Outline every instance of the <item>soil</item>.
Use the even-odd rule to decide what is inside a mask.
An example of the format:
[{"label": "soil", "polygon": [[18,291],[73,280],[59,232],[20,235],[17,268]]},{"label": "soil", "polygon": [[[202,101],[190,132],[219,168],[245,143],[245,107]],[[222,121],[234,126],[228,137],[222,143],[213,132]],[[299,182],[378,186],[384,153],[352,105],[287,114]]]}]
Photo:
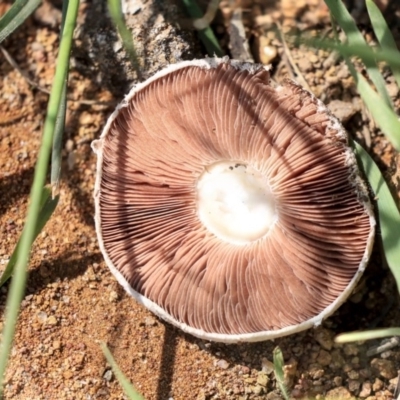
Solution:
[{"label": "soil", "polygon": [[[332,340],[336,334],[350,330],[400,325],[400,311],[395,283],[385,264],[378,240],[369,267],[354,294],[334,315],[317,328],[277,340],[251,344],[227,345],[206,342],[187,335],[157,318],[127,295],[110,273],[99,250],[93,220],[93,191],[96,161],[90,146],[92,140],[98,137],[107,118],[137,77],[118,41],[102,2],[82,1],[71,64],[70,89],[63,155],[63,175],[60,187],[60,202],[53,216],[33,246],[29,268],[29,276],[5,381],[4,399],[122,399],[127,398],[100,351],[101,342],[107,343],[121,369],[146,399],[282,399],[271,365],[273,348],[280,346],[285,359],[285,381],[293,398],[355,399],[392,399],[397,386],[400,366],[400,349],[396,340],[381,353],[370,350],[381,342],[338,345]],[[12,66],[5,56],[0,58],[0,266],[5,267],[22,230],[49,96],[45,91],[51,88],[59,40],[60,4],[46,3],[2,45],[15,62]],[[364,144],[382,168],[395,193],[400,194],[400,158],[370,119],[361,102],[347,68],[325,51],[283,45],[280,36],[271,26],[279,20],[282,32],[295,28],[305,32],[326,32],[329,26],[328,13],[322,1],[248,1],[243,2],[243,22],[253,56],[257,62],[272,63],[273,78],[278,81],[292,76],[326,102],[342,120],[349,132]],[[204,56],[205,52],[178,3],[143,0],[129,2],[134,9],[127,19],[136,36],[139,55],[142,61],[141,78],[145,78],[168,63]],[[227,1],[222,1],[215,28],[222,44],[233,52],[237,50],[229,39],[227,26],[232,10]],[[381,2],[396,39],[400,44],[400,12],[395,3]],[[374,40],[358,1],[351,8],[364,28],[369,40]],[[389,71],[384,71],[392,100],[399,107],[399,92]],[[0,306],[3,315],[9,284],[0,289]],[[10,5],[3,2],[0,6],[0,16]]]}]

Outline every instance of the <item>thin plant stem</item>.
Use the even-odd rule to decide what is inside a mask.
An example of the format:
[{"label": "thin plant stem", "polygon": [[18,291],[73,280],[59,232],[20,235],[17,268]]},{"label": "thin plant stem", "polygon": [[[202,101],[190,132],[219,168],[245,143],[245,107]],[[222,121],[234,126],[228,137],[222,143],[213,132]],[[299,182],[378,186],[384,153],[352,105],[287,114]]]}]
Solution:
[{"label": "thin plant stem", "polygon": [[45,184],[52,143],[53,134],[55,122],[61,100],[62,92],[62,88],[66,78],[71,46],[79,4],[79,0],[69,0],[66,13],[65,24],[62,35],[53,88],[49,100],[47,114],[44,126],[42,141],[35,169],[33,185],[31,191],[26,222],[22,235],[14,276],[12,280],[6,306],[6,315],[0,350],[0,398],[3,391],[4,376],[13,340],[17,320],[21,301],[22,301],[27,275],[27,266],[29,259],[31,244],[34,238],[39,215],[42,197],[42,191]]},{"label": "thin plant stem", "polygon": [[29,17],[42,1],[38,0],[16,0],[13,5],[8,11],[0,20],[0,43],[16,29]]},{"label": "thin plant stem", "polygon": [[[198,34],[200,39],[204,45],[210,57],[215,56],[213,55],[220,57],[224,55],[224,53],[219,44],[210,26],[206,26],[205,28],[198,30]],[[188,12],[191,17],[197,20],[202,19],[204,16],[202,11],[195,0],[182,0]]]}]

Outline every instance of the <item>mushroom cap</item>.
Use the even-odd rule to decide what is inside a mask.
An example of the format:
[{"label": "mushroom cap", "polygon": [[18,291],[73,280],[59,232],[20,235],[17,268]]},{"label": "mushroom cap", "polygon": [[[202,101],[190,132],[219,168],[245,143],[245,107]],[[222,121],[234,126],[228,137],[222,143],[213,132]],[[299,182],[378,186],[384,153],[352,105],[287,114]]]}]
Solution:
[{"label": "mushroom cap", "polygon": [[[95,189],[96,227],[101,249],[107,264],[117,279],[134,298],[163,319],[199,338],[223,342],[258,341],[280,337],[318,325],[341,305],[351,292],[367,264],[373,244],[375,221],[366,186],[360,177],[356,160],[343,128],[320,101],[292,81],[276,87],[271,84],[268,69],[263,66],[223,59],[214,58],[180,63],[170,66],[133,88],[109,119],[99,140],[92,143],[98,157]],[[240,165],[259,176],[256,196],[264,196],[264,189],[271,194],[273,219],[256,236],[235,241],[210,229],[200,212],[202,177],[219,168],[221,162],[229,164],[222,174]],[[203,197],[208,199],[229,180],[223,175]],[[229,189],[227,196],[234,202],[239,197]],[[246,218],[239,217],[237,225],[247,227]],[[216,215],[215,222],[223,221]]]}]

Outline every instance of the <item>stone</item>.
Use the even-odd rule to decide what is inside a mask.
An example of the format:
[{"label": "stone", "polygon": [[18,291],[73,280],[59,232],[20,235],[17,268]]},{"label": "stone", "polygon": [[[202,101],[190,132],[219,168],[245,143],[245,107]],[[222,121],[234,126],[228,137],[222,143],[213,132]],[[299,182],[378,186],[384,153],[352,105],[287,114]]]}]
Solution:
[{"label": "stone", "polygon": [[321,349],[317,358],[317,362],[322,366],[327,366],[331,363],[332,359],[331,355],[328,351]]},{"label": "stone", "polygon": [[296,377],[297,369],[297,361],[293,360],[290,360],[289,363],[283,366],[284,379],[284,383],[288,388],[292,388],[294,379]]},{"label": "stone", "polygon": [[322,348],[329,351],[332,349],[333,345],[333,334],[330,330],[323,328],[319,328],[315,330],[314,336],[315,340],[319,343]]},{"label": "stone", "polygon": [[273,392],[269,392],[266,396],[265,399],[268,400],[282,400],[282,396],[276,392],[274,390]]},{"label": "stone", "polygon": [[216,364],[219,368],[224,369],[228,369],[229,365],[229,364],[226,360],[222,359],[218,360]]},{"label": "stone", "polygon": [[359,397],[362,398],[366,398],[371,395],[372,386],[370,382],[364,382],[362,385],[361,390],[359,394]]},{"label": "stone", "polygon": [[354,370],[350,370],[347,374],[349,378],[350,379],[355,380],[359,379],[359,374],[358,372]]},{"label": "stone", "polygon": [[333,379],[333,381],[334,385],[338,387],[342,386],[343,381],[342,377],[338,376],[335,376]]},{"label": "stone", "polygon": [[111,291],[109,295],[109,301],[112,302],[116,302],[118,299],[118,293],[115,291]]},{"label": "stone", "polygon": [[262,372],[267,373],[265,374],[269,375],[274,371],[274,367],[273,363],[269,360],[267,358],[263,357],[262,360]]},{"label": "stone", "polygon": [[106,381],[110,382],[111,381],[113,377],[113,373],[112,370],[108,369],[108,371],[107,369],[103,375],[103,377]]},{"label": "stone", "polygon": [[58,322],[55,316],[51,316],[47,318],[46,323],[48,325],[57,325]]},{"label": "stone", "polygon": [[346,344],[344,347],[343,352],[344,350],[345,355],[350,356],[356,356],[359,352],[359,347],[354,344]]},{"label": "stone", "polygon": [[374,358],[371,362],[371,367],[377,371],[378,373],[379,371],[380,376],[387,379],[392,379],[397,376],[397,371],[394,364],[392,360]]},{"label": "stone", "polygon": [[57,341],[54,341],[52,346],[54,350],[56,350],[60,349],[61,345],[61,342],[59,340],[55,340]]},{"label": "stone", "polygon": [[257,380],[257,384],[266,387],[269,381],[269,379],[266,373],[264,372],[259,372],[258,375]]},{"label": "stone", "polygon": [[[340,100],[335,99],[337,100],[332,100],[327,106],[336,117],[344,124],[350,120],[359,110],[353,102],[347,102]],[[350,345],[353,346],[355,345]]]},{"label": "stone", "polygon": [[325,400],[337,400],[339,399],[344,400],[348,399],[349,400],[355,400],[355,399],[347,388],[346,388],[342,386],[329,390],[326,395]]},{"label": "stone", "polygon": [[150,316],[149,316],[145,317],[145,318],[144,322],[146,326],[153,326],[157,325],[157,323],[156,319]]},{"label": "stone", "polygon": [[348,384],[348,388],[350,392],[355,393],[359,391],[361,384],[361,382],[359,380],[349,379]]},{"label": "stone", "polygon": [[262,386],[258,385],[252,387],[252,392],[257,395],[259,395],[263,393],[264,389]]},{"label": "stone", "polygon": [[378,378],[376,378],[372,386],[373,391],[376,392],[382,389],[383,387],[383,381]]}]

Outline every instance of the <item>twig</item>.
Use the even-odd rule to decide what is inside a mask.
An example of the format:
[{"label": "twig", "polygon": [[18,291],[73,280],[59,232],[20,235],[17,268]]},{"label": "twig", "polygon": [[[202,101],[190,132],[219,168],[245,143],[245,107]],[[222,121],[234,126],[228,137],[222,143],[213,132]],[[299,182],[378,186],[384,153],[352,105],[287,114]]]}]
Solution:
[{"label": "twig", "polygon": [[220,0],[211,0],[207,7],[207,9],[203,17],[202,18],[198,18],[193,20],[193,24],[194,28],[198,30],[202,30],[210,26],[211,23],[214,19],[218,10]]},{"label": "twig", "polygon": [[[295,62],[288,47],[282,31],[282,28],[279,22],[276,22],[276,24],[280,39],[283,47],[285,58],[287,59],[287,63],[294,79],[299,81],[299,83],[309,91],[311,92],[311,89]],[[293,70],[296,76],[295,78],[293,72]]]},{"label": "twig", "polygon": [[400,343],[400,337],[398,336],[394,336],[396,337],[392,337],[389,341],[386,341],[386,340],[379,345],[377,346],[371,347],[366,353],[367,356],[372,356],[389,350],[393,348],[398,346]]},{"label": "twig", "polygon": [[229,43],[232,57],[239,60],[249,62],[254,62],[253,58],[250,51],[250,47],[246,35],[245,30],[242,19],[242,9],[238,6],[233,12],[232,16],[229,22],[228,33],[229,31]]}]

